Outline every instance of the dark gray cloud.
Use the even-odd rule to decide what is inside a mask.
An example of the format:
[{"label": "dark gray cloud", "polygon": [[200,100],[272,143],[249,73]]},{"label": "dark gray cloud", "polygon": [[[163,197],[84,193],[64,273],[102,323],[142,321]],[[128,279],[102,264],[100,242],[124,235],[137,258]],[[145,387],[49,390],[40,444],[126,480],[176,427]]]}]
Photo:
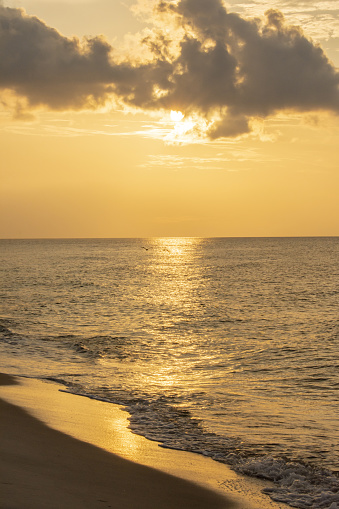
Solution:
[{"label": "dark gray cloud", "polygon": [[[208,115],[212,109],[220,111],[221,119],[210,132],[211,137],[235,136],[249,131],[248,120],[252,117],[266,117],[282,110],[292,110],[305,111],[326,110],[339,113],[339,74],[327,58],[322,49],[306,37],[300,28],[285,25],[284,18],[281,12],[271,9],[266,14],[266,21],[254,20],[247,20],[234,13],[228,13],[220,0],[181,0],[175,9],[182,25],[189,27],[188,34],[181,44],[181,54],[173,65],[174,70],[172,78],[175,85],[165,98],[164,103],[173,107],[195,109]],[[166,2],[161,2],[162,12],[166,9]],[[167,8],[173,12],[173,5],[169,4]]]},{"label": "dark gray cloud", "polygon": [[[128,102],[147,105],[151,93],[154,70],[154,65],[141,65],[136,67],[128,62],[115,64],[111,57],[112,47],[101,37],[88,38],[81,42],[76,38],[70,39],[63,36],[55,30],[47,26],[36,17],[27,16],[24,11],[0,6],[0,88],[12,90],[21,97],[25,97],[31,107],[46,106],[55,110],[80,109],[86,107],[94,108],[104,104],[108,97],[114,93]],[[167,85],[162,80],[162,65],[160,61],[156,63],[157,80],[163,86]]]},{"label": "dark gray cloud", "polygon": [[27,98],[31,105],[46,105],[54,109],[80,108],[91,98],[95,103],[105,99],[106,85],[112,81],[112,70],[109,61],[110,47],[100,38],[88,40],[86,46],[81,48],[78,40],[65,38],[55,30],[48,27],[37,18],[26,16],[22,10],[0,7],[0,87],[13,90],[18,94]]},{"label": "dark gray cloud", "polygon": [[305,111],[316,109],[325,109],[339,111],[339,74],[330,63],[321,48],[315,45],[305,37],[299,28],[285,26],[282,14],[278,11],[271,10],[266,13],[267,18],[265,26],[249,29],[238,19],[230,20],[230,25],[233,29],[236,36],[243,41],[243,45],[235,49],[236,57],[239,64],[239,76],[240,80],[235,108],[239,111],[249,114],[267,115],[277,110],[293,108],[298,110]]},{"label": "dark gray cloud", "polygon": [[[10,90],[28,101],[28,109],[43,106],[55,110],[78,110],[84,108],[96,108],[102,105],[113,95],[127,104],[145,108],[158,108],[154,95],[154,86],[165,90],[170,87],[169,77],[172,71],[171,63],[155,55],[153,63],[135,65],[129,62],[115,63],[112,57],[112,48],[103,37],[86,38],[82,41],[76,38],[67,38],[35,17],[27,16],[23,10],[4,7],[0,5],[0,90]],[[20,119],[25,115],[20,104]],[[18,105],[13,115],[18,119]]]},{"label": "dark gray cloud", "polygon": [[[265,21],[245,19],[236,14],[227,12],[221,0],[181,0],[176,4],[162,0],[157,7],[158,11],[175,19],[183,30],[178,52],[174,55],[168,49],[168,39],[159,31],[144,40],[154,58],[146,63],[114,62],[111,47],[102,37],[89,38],[84,41],[66,38],[37,18],[28,16],[21,10],[0,6],[0,90],[10,90],[27,101],[28,109],[43,106],[56,110],[79,109],[87,107],[97,108],[113,95],[123,103],[146,109],[174,109],[189,113],[197,113],[207,119],[218,118],[209,131],[211,138],[235,136],[249,131],[249,120],[254,117],[266,117],[282,110],[314,111],[325,110],[339,113],[339,75],[320,47],[307,38],[299,28],[286,25],[282,14],[275,10],[267,11]],[[20,116],[26,113],[20,109]]]}]

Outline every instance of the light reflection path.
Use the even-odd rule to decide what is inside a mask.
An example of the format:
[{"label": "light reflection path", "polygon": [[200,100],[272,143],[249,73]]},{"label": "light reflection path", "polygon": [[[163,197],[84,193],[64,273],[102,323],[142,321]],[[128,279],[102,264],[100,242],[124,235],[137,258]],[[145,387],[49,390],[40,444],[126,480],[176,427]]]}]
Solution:
[{"label": "light reflection path", "polygon": [[[178,315],[184,311],[187,318],[194,314],[196,306],[194,302],[203,280],[202,275],[202,267],[198,274],[199,264],[194,262],[199,254],[199,248],[204,240],[199,238],[155,238],[149,240],[150,268],[154,281],[148,297],[152,305],[164,310],[161,315],[162,319],[161,327],[166,331],[174,327],[172,315],[168,318],[167,309],[179,310]],[[184,365],[187,371],[187,364],[190,356],[195,365],[196,357],[196,346],[188,334],[176,334],[171,345],[171,354],[166,356],[167,351],[163,351],[167,362],[161,363],[152,363],[152,371],[139,371],[142,384],[152,385],[165,391],[169,389],[174,391],[177,383],[181,385],[186,375],[182,370]],[[161,344],[161,331],[148,330],[152,334],[157,336],[157,341]],[[164,349],[168,350],[168,341],[163,339]]]}]

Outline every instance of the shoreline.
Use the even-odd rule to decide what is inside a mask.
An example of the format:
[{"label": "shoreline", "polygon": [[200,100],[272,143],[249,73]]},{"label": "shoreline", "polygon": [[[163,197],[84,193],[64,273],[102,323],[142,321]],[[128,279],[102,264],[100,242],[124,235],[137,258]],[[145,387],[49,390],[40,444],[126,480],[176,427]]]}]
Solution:
[{"label": "shoreline", "polygon": [[284,504],[277,504],[261,493],[265,482],[243,479],[226,466],[192,453],[163,449],[156,443],[134,434],[128,428],[127,414],[119,406],[63,392],[53,383],[0,374],[1,421],[0,458],[2,486],[0,506],[13,509],[69,509],[115,507],[119,509],[229,509],[274,509],[288,507]]}]

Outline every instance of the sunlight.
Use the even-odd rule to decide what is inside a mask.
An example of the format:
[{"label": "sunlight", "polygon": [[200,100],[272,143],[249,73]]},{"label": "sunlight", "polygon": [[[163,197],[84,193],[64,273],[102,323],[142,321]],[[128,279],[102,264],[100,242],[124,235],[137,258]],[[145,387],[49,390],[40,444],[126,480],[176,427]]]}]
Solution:
[{"label": "sunlight", "polygon": [[151,241],[154,247],[158,249],[158,252],[162,257],[164,253],[173,255],[173,254],[181,256],[185,258],[187,263],[191,258],[196,248],[202,243],[202,239],[197,237],[155,237],[151,239]]},{"label": "sunlight", "polygon": [[170,114],[170,118],[173,123],[172,129],[165,138],[165,141],[172,143],[176,143],[193,142],[194,140],[193,130],[195,126],[195,122],[190,118],[185,119],[185,115],[181,111],[177,111],[171,110]]},{"label": "sunlight", "polygon": [[170,115],[171,120],[175,122],[179,122],[184,118],[184,114],[180,111],[177,111],[171,110]]}]

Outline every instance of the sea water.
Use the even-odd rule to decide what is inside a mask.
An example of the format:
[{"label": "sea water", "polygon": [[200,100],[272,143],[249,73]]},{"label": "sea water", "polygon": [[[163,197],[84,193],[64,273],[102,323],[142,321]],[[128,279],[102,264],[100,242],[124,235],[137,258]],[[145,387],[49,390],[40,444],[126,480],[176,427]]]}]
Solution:
[{"label": "sea water", "polygon": [[339,288],[339,238],[155,238],[151,239],[0,240],[1,260],[0,370],[9,373],[59,381],[71,392],[123,405],[130,414],[130,427],[134,432],[161,443],[165,447],[196,452],[231,465],[236,471],[273,480],[274,484],[267,491],[272,498],[300,508],[339,508],[339,419],[338,320]]}]

